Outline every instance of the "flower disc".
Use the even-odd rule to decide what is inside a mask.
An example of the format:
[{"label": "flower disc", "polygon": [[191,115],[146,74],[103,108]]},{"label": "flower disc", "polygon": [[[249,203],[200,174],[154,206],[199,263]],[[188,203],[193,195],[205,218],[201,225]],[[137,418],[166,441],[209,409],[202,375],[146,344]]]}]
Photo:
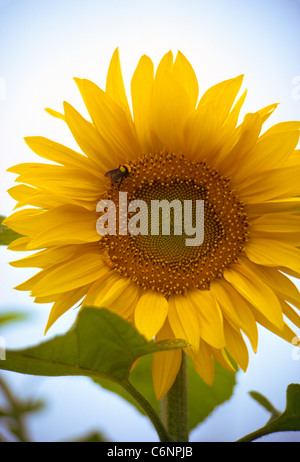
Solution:
[{"label": "flower disc", "polygon": [[[122,181],[122,190],[127,192],[128,202],[135,200],[143,200],[148,206],[146,223],[140,223],[140,229],[147,229],[147,234],[129,235],[108,235],[101,240],[101,245],[107,252],[112,263],[112,267],[124,275],[130,277],[141,286],[146,289],[154,288],[166,295],[183,293],[190,288],[209,289],[209,283],[217,277],[221,277],[224,269],[237,260],[243,249],[247,234],[247,222],[243,207],[230,187],[229,180],[219,175],[217,171],[207,167],[204,162],[199,163],[189,162],[182,156],[164,153],[145,155],[130,165],[132,173]],[[174,218],[175,210],[171,208],[169,234],[163,235],[162,218],[159,222],[159,233],[154,235],[151,226],[152,201],[165,201],[180,201],[182,213],[182,225],[180,234],[175,234]],[[196,224],[196,200],[204,202],[204,239],[201,245],[186,245],[191,236],[185,233],[184,213],[185,201],[190,201],[193,206],[191,212],[194,229]],[[119,201],[119,185],[114,182],[102,197],[108,198],[118,205]]]}]

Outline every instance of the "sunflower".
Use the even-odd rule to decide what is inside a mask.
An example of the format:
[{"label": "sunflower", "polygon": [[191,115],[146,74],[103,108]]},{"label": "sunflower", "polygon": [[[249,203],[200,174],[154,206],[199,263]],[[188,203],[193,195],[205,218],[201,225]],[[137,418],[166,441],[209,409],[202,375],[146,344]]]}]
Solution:
[{"label": "sunflower", "polygon": [[[246,91],[239,96],[243,75],[214,85],[198,100],[198,82],[192,66],[180,51],[174,61],[171,51],[162,58],[155,73],[150,57],[142,56],[131,80],[132,111],[127,100],[122,77],[118,50],[115,50],[109,67],[105,91],[87,79],[75,79],[90,117],[86,119],[69,104],[64,102],[64,114],[48,109],[49,113],[64,120],[80,148],[80,153],[43,137],[29,137],[24,140],[36,154],[52,163],[24,163],[8,169],[17,175],[19,184],[8,191],[18,203],[16,207],[28,206],[12,214],[4,223],[24,236],[11,243],[10,250],[38,251],[11,264],[16,267],[36,267],[41,271],[16,288],[31,293],[37,303],[53,303],[46,330],[65,312],[76,304],[108,308],[132,323],[148,339],[184,338],[189,345],[185,352],[192,358],[196,370],[208,385],[214,381],[214,359],[227,369],[233,370],[231,359],[244,371],[248,367],[247,337],[253,350],[257,349],[259,324],[291,343],[295,334],[286,322],[300,326],[300,318],[292,306],[300,308],[300,294],[288,276],[300,277],[299,224],[300,189],[299,182],[300,164],[296,148],[299,138],[300,122],[281,122],[262,133],[262,126],[276,108],[277,103],[246,115],[238,125],[239,114],[246,96]],[[97,211],[97,203],[103,199],[113,200],[118,208],[120,191],[127,192],[128,201],[139,199],[149,204],[151,200],[204,200],[204,239],[201,245],[186,246],[186,234],[154,235],[97,234],[96,224],[101,214]],[[153,379],[157,400],[165,395],[175,380],[182,360],[182,351],[175,350],[155,354],[153,360]],[[125,173],[119,181],[111,181],[107,172],[117,171]]]}]

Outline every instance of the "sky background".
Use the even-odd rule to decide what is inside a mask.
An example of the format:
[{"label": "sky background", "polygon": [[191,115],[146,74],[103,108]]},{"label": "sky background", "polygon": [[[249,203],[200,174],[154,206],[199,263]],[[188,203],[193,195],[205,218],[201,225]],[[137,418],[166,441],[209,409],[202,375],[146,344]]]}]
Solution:
[{"label": "sky background", "polygon": [[[104,89],[107,69],[113,52],[118,46],[125,84],[129,96],[131,76],[142,54],[150,55],[156,67],[163,54],[171,49],[175,55],[178,49],[190,60],[197,74],[201,93],[215,83],[245,73],[243,88],[249,89],[242,115],[275,102],[281,103],[265,127],[283,120],[300,120],[300,0],[184,0],[126,0],[42,0],[0,0],[0,202],[0,214],[9,215],[15,204],[5,191],[13,185],[14,175],[5,172],[8,167],[21,162],[35,162],[39,160],[22,141],[25,136],[39,135],[48,137],[76,149],[75,143],[63,122],[50,116],[43,109],[47,107],[62,111],[62,104],[65,99],[85,115],[86,113],[73,77],[89,78]],[[48,404],[46,410],[29,419],[29,430],[34,441],[62,441],[77,437],[92,430],[100,429],[113,441],[157,441],[156,433],[149,422],[119,398],[101,389],[85,378],[42,378],[2,373],[19,396],[45,399]],[[285,390],[289,383],[300,382],[300,361],[293,359],[294,347],[260,328],[259,346],[257,355],[251,354],[247,373],[240,372],[237,376],[238,383],[231,400],[215,410],[203,424],[192,432],[191,441],[233,441],[265,424],[269,415],[249,397],[248,391],[256,390],[266,395],[278,409],[285,410]],[[12,288],[32,275],[35,271],[9,267],[8,261],[24,256],[0,248],[0,310],[17,309],[31,314],[28,321],[3,329],[1,334],[10,348],[24,347],[44,340],[43,332],[50,309],[49,305],[34,305],[27,293],[17,292]],[[46,339],[69,330],[76,316],[71,310],[48,333]],[[299,433],[279,434],[264,438],[267,441],[300,441]]]}]

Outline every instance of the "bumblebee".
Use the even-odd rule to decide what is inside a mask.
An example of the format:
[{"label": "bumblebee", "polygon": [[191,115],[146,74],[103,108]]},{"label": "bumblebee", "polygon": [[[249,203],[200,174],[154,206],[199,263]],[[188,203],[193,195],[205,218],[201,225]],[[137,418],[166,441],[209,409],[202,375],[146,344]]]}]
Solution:
[{"label": "bumblebee", "polygon": [[124,164],[122,165],[121,165],[116,169],[111,170],[105,173],[105,177],[110,177],[111,179],[111,183],[113,184],[120,180],[119,187],[120,189],[123,179],[129,176],[132,170],[129,164]]}]

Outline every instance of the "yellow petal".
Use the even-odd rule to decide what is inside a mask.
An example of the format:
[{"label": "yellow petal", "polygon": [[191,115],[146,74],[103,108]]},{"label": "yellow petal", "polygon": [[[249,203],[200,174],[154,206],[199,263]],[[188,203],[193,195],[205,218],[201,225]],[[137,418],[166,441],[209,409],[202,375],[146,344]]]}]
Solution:
[{"label": "yellow petal", "polygon": [[248,178],[242,183],[238,182],[237,186],[241,200],[251,204],[266,201],[283,199],[300,195],[300,186],[299,182],[300,168],[299,164],[295,166],[286,167],[269,170],[267,176],[265,171],[260,171]]},{"label": "yellow petal", "polygon": [[261,265],[275,267],[281,266],[289,268],[297,272],[300,272],[300,250],[291,246],[286,243],[271,239],[264,239],[252,238],[247,244],[245,248],[245,252],[248,258],[253,262]]},{"label": "yellow petal", "polygon": [[35,297],[34,299],[34,303],[41,304],[48,303],[52,303],[56,301],[62,295],[60,294],[55,294],[51,295],[43,297]]},{"label": "yellow petal", "polygon": [[132,118],[126,94],[122,75],[118,49],[117,47],[113,54],[108,71],[106,83],[106,92],[125,112],[129,120],[133,119]]},{"label": "yellow petal", "polygon": [[224,123],[222,132],[224,133],[223,135],[229,136],[228,135],[236,126],[238,122],[239,115],[244,102],[247,94],[247,90],[245,90],[236,103],[233,108],[228,115]]},{"label": "yellow petal", "polygon": [[300,328],[300,317],[295,311],[288,303],[281,299],[280,300],[280,301],[283,313],[289,320],[299,328]]},{"label": "yellow petal", "polygon": [[106,276],[100,279],[95,281],[89,288],[85,297],[82,303],[82,308],[91,306],[96,307],[101,307],[101,301],[103,298],[114,285],[116,283],[120,281],[120,274],[112,270],[108,269]]},{"label": "yellow petal", "polygon": [[35,285],[51,271],[52,271],[60,265],[53,265],[52,267],[44,269],[40,271],[36,274],[24,282],[15,287],[14,288],[14,289],[22,291],[31,291]]},{"label": "yellow petal", "polygon": [[[43,210],[31,209],[25,209],[16,212],[11,215],[2,222],[3,225],[7,226],[18,233],[29,236],[32,236],[37,233],[37,229],[40,223],[40,220],[45,213]],[[42,227],[43,230],[43,224]]]},{"label": "yellow petal", "polygon": [[[179,371],[181,364],[182,358],[182,354],[181,350],[168,350],[170,351],[165,351],[154,353],[152,367],[153,383],[156,396],[156,399],[159,400],[167,393],[173,384],[176,377]],[[158,333],[156,337],[156,341],[160,341],[168,339],[173,339],[174,335],[170,327],[166,321],[163,327]]]},{"label": "yellow petal", "polygon": [[263,121],[264,122],[271,116],[277,107],[279,103],[275,103],[267,106],[263,108],[258,111],[257,112]]},{"label": "yellow petal", "polygon": [[283,242],[291,246],[300,246],[300,216],[295,214],[294,215],[285,213],[275,213],[273,214],[264,215],[250,222],[249,235],[254,239],[264,239],[268,240],[273,239]]},{"label": "yellow petal", "polygon": [[119,151],[113,151],[112,148],[104,138],[99,133],[94,125],[83,117],[81,115],[78,111],[69,104],[65,102],[64,104],[65,116],[66,122],[77,143],[82,150],[89,158],[99,166],[99,172],[103,175],[109,170],[122,161],[122,158]]},{"label": "yellow petal", "polygon": [[258,335],[256,322],[250,307],[249,307],[244,299],[234,290],[232,286],[222,279],[218,280],[212,281],[210,288],[220,305],[223,313],[226,318],[237,330],[242,329],[250,340],[254,351],[257,351]]},{"label": "yellow petal", "polygon": [[[51,258],[53,256],[52,249],[46,249],[48,250],[43,250],[27,257],[11,262],[10,263],[11,266],[16,267],[32,267],[39,268],[43,269],[52,264],[56,264],[57,262]],[[58,261],[61,261],[60,258],[60,253],[58,252],[59,258],[58,256]],[[65,261],[64,260],[63,255],[62,257],[62,261]],[[56,248],[54,251],[54,255],[56,253],[55,252]],[[71,248],[74,246],[70,246]],[[50,253],[50,257],[49,256]]]},{"label": "yellow petal", "polygon": [[121,316],[127,320],[133,313],[136,305],[140,296],[140,291],[139,287],[135,284],[128,278],[119,278],[111,287],[107,289],[106,293],[100,298],[100,296],[96,297],[96,302],[98,306],[107,308]]},{"label": "yellow petal", "polygon": [[293,212],[300,208],[300,199],[296,197],[297,198],[289,198],[270,201],[262,203],[247,204],[247,215],[259,216],[270,213]]},{"label": "yellow petal", "polygon": [[134,315],[135,325],[138,330],[149,340],[153,338],[162,327],[166,319],[169,305],[167,301],[163,295],[157,292],[151,290],[142,294],[136,306]]},{"label": "yellow petal", "polygon": [[[50,191],[42,191],[38,188],[30,188],[29,186],[26,192],[24,188],[24,194],[22,194],[22,200],[19,201],[15,207],[15,209],[29,205],[32,206],[42,208],[48,210],[64,205],[76,205],[80,207],[86,208],[87,210],[94,211],[95,209],[95,201],[90,199],[91,200],[76,200],[73,198],[51,193]],[[19,184],[16,188],[19,186],[24,186]]]},{"label": "yellow petal", "polygon": [[258,141],[255,147],[251,151],[248,156],[244,157],[243,162],[239,167],[236,175],[236,181],[241,181],[259,170],[268,170],[282,166],[286,162],[298,143],[299,139],[299,130],[289,131],[283,133],[277,133],[266,136],[262,136]]},{"label": "yellow petal", "polygon": [[231,362],[226,352],[225,348],[219,349],[215,349],[217,348],[210,347],[211,350],[214,357],[219,363],[219,364],[227,370],[231,371],[232,372],[236,372],[236,369]]},{"label": "yellow petal", "polygon": [[80,169],[83,169],[93,174],[97,175],[97,171],[91,163],[87,157],[62,145],[44,137],[36,136],[23,138],[32,151],[41,157],[63,165],[68,166],[72,168],[77,167]]},{"label": "yellow petal", "polygon": [[167,72],[171,72],[173,67],[173,54],[171,50],[165,54],[161,60],[157,68],[155,75],[155,79],[160,79],[163,74],[167,71]]},{"label": "yellow petal", "polygon": [[27,246],[31,239],[27,237],[21,237],[23,238],[19,238],[10,243],[7,247],[9,250],[18,251],[25,251],[27,250]]},{"label": "yellow petal", "polygon": [[213,103],[216,109],[220,122],[223,123],[227,117],[233,104],[236,97],[241,87],[243,79],[243,75],[238,76],[238,77],[224,81],[215,85],[206,91],[200,100],[199,106],[203,106],[209,103]]},{"label": "yellow petal", "polygon": [[189,298],[184,295],[172,295],[169,300],[169,304],[168,319],[173,332],[174,332],[176,338],[179,338],[187,340],[193,350],[197,351],[199,347],[200,337],[200,331],[198,317],[195,311],[195,309]]},{"label": "yellow petal", "polygon": [[236,265],[236,269],[230,268],[225,269],[223,274],[225,278],[246,300],[266,317],[272,324],[280,329],[283,329],[283,319],[281,307],[277,297],[272,290],[252,273],[248,271],[241,265],[237,267]]},{"label": "yellow petal", "polygon": [[197,78],[192,66],[182,53],[178,51],[174,64],[172,71],[173,74],[178,81],[184,88],[191,102],[192,107],[195,108],[198,98],[199,88]]},{"label": "yellow petal", "polygon": [[299,215],[284,213],[272,213],[262,216],[251,221],[251,232],[255,231],[257,233],[261,232],[276,233],[280,232],[283,233],[296,232],[300,230],[300,217]]},{"label": "yellow petal", "polygon": [[194,161],[208,160],[215,148],[219,139],[221,126],[215,110],[213,104],[208,104],[204,107],[202,107],[191,113],[186,122],[184,129],[184,146],[185,152],[188,158]]},{"label": "yellow petal", "polygon": [[40,163],[22,163],[9,168],[8,171],[19,174],[19,175],[16,181],[26,183],[45,191],[48,189],[53,193],[69,196],[75,195],[75,199],[93,198],[97,197],[97,191],[104,191],[104,185],[98,180],[103,178],[103,174],[97,176],[90,173],[82,168],[74,167],[75,168],[58,165],[52,165]]},{"label": "yellow petal", "polygon": [[14,267],[27,267],[46,268],[54,265],[60,263],[64,262],[75,257],[89,253],[97,253],[99,250],[98,244],[85,244],[83,245],[68,245],[60,247],[54,247],[37,252],[32,255],[26,257],[19,260],[14,261],[9,264]]},{"label": "yellow petal", "polygon": [[290,156],[290,158],[288,162],[288,165],[297,165],[299,162],[300,153],[300,149],[295,149]]},{"label": "yellow petal", "polygon": [[209,291],[194,290],[187,293],[187,297],[196,309],[196,314],[198,315],[200,330],[200,335],[208,344],[218,348],[222,348],[225,344],[223,332],[223,320],[220,308],[215,299]]},{"label": "yellow petal", "polygon": [[69,203],[80,205],[80,204],[71,199],[67,199],[61,196],[53,195],[53,193],[42,191],[38,188],[23,184],[20,184],[11,188],[7,191],[14,200],[19,201],[14,208],[15,209],[28,205],[48,209],[64,204]]},{"label": "yellow petal", "polygon": [[153,382],[156,398],[158,400],[162,399],[172,386],[180,368],[181,363],[182,359],[182,354],[181,350],[175,350],[171,351],[167,351],[154,353],[153,359],[152,372],[153,378]]},{"label": "yellow petal", "polygon": [[53,245],[60,245],[81,244],[89,242],[98,242],[100,237],[96,229],[96,224],[98,217],[97,212],[90,212],[80,207],[72,206],[62,206],[46,212],[41,212],[39,216],[32,216],[16,218],[15,214],[8,218],[13,222],[9,225],[12,229],[17,228],[27,231],[20,234],[26,234],[33,237],[33,238],[28,246],[28,250],[34,250],[47,247]]},{"label": "yellow petal", "polygon": [[46,108],[45,111],[50,115],[53,117],[58,118],[64,121],[65,121],[65,117],[64,114],[61,113],[50,108]]},{"label": "yellow petal", "polygon": [[32,289],[32,294],[35,296],[45,296],[57,293],[61,293],[75,289],[91,283],[105,276],[108,270],[107,266],[103,261],[99,253],[94,254],[90,254],[82,255],[65,263],[59,264],[54,269],[49,271]]},{"label": "yellow petal", "polygon": [[243,338],[240,332],[236,330],[226,321],[224,321],[224,330],[226,345],[226,349],[230,355],[240,368],[241,367],[245,372],[249,364],[248,363],[249,359],[248,350]]},{"label": "yellow petal", "polygon": [[294,331],[285,323],[284,324],[282,328],[280,328],[276,327],[273,323],[260,312],[254,308],[253,307],[253,311],[256,319],[259,324],[260,324],[271,332],[288,342],[293,344],[293,339],[294,339],[296,335]]},{"label": "yellow petal", "polygon": [[222,149],[216,160],[219,168],[226,172],[226,176],[232,176],[232,183],[235,187],[237,173],[241,167],[240,166],[251,152],[256,143],[262,127],[262,120],[257,113],[252,114],[248,113],[245,117],[240,129],[240,135],[236,143],[229,152],[226,152],[225,148]]},{"label": "yellow petal", "polygon": [[298,289],[289,278],[276,268],[267,267],[260,265],[255,264],[251,262],[246,258],[242,258],[243,265],[245,265],[251,271],[257,275],[262,281],[273,289],[276,294],[293,304],[300,309],[300,293]]},{"label": "yellow petal", "polygon": [[78,289],[72,291],[68,291],[61,294],[57,298],[50,312],[47,324],[45,330],[45,334],[56,321],[60,317],[73,306],[80,301],[85,294],[87,290],[87,285]]},{"label": "yellow petal", "polygon": [[263,134],[261,138],[270,137],[268,136],[281,133],[286,133],[289,131],[293,132],[300,129],[300,121],[289,121],[285,122],[281,122],[276,124],[272,126]]},{"label": "yellow petal", "polygon": [[143,152],[152,152],[152,133],[150,113],[150,107],[154,77],[154,67],[150,58],[145,55],[143,55],[140,60],[132,78],[131,84],[131,88],[133,111],[134,121],[136,132],[141,144]]},{"label": "yellow petal", "polygon": [[14,186],[7,191],[14,200],[19,201],[25,197],[23,196],[29,196],[39,191],[39,189],[23,184],[19,184],[21,185]]},{"label": "yellow petal", "polygon": [[153,88],[152,107],[152,121],[153,127],[157,135],[164,146],[171,151],[176,152],[181,151],[183,146],[183,128],[188,116],[193,109],[189,98],[183,86],[177,82],[171,72],[166,71],[159,74],[159,78],[156,76]]},{"label": "yellow petal", "polygon": [[199,348],[197,352],[192,355],[192,359],[195,367],[196,372],[200,375],[207,384],[211,386],[213,383],[215,370],[214,367],[214,362],[212,353],[210,347],[201,339]]},{"label": "yellow petal", "polygon": [[111,147],[112,157],[115,152],[119,152],[125,160],[135,158],[140,152],[140,148],[132,125],[123,109],[112,100],[108,94],[103,91],[96,85],[90,81],[85,79],[75,79],[94,124],[100,134]]}]

